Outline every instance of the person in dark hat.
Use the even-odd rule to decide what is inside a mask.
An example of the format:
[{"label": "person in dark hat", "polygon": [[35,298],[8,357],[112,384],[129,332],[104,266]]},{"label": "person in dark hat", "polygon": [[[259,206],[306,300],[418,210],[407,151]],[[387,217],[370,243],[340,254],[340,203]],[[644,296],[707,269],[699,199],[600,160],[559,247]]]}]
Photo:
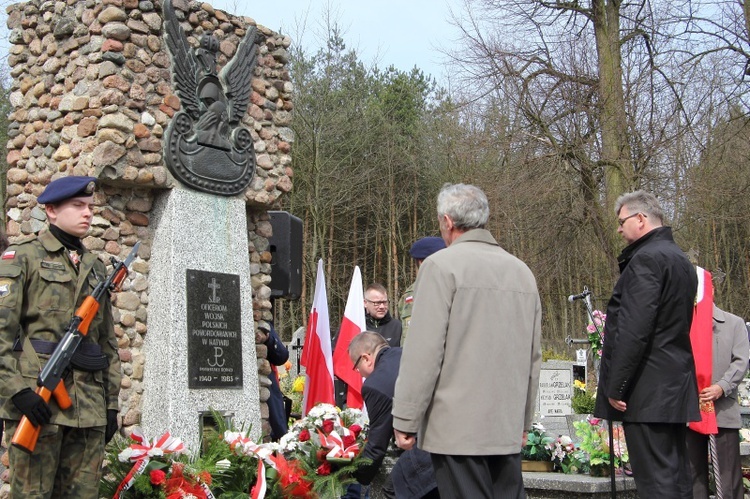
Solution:
[{"label": "person in dark hat", "polygon": [[44,204],[50,228],[25,241],[9,246],[0,257],[0,418],[5,420],[7,433],[13,435],[23,415],[34,425],[42,428],[33,454],[11,446],[10,459],[12,497],[56,497],[97,498],[105,445],[118,429],[118,401],[121,373],[110,301],[107,295],[77,351],[86,355],[85,366],[75,360],[63,379],[64,385],[72,400],[72,406],[63,411],[53,399],[48,403],[35,393],[37,375],[61,339],[75,311],[92,291],[98,280],[106,275],[105,263],[84,248],[82,241],[93,221],[95,177],[69,176],[52,181],[36,201]]},{"label": "person in dark hat", "polygon": [[[423,237],[415,242],[410,249],[410,255],[417,262],[417,267],[421,266],[422,262],[432,254],[446,247],[445,243],[441,237]],[[402,347],[408,332],[414,298],[414,283],[412,283],[402,295],[399,301],[398,306],[399,319],[401,320],[402,326],[401,345]]]},{"label": "person in dark hat", "polygon": [[261,337],[265,336],[263,343],[267,348],[267,359],[271,367],[271,372],[268,376],[270,382],[269,391],[270,393],[267,402],[269,412],[268,421],[271,429],[270,438],[273,441],[277,441],[288,432],[288,422],[290,414],[287,411],[287,405],[279,384],[277,367],[285,364],[289,358],[289,354],[288,350],[277,334],[272,323],[267,326],[259,326],[259,332]]}]

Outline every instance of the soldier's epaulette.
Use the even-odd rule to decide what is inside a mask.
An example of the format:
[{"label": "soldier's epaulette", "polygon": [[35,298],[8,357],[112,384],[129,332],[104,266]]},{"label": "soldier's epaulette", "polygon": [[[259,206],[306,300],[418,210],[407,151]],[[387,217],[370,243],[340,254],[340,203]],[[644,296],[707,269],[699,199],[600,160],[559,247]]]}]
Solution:
[{"label": "soldier's epaulette", "polygon": [[38,234],[25,234],[27,235],[18,236],[11,239],[10,245],[20,245],[28,243],[33,241],[38,238]]}]

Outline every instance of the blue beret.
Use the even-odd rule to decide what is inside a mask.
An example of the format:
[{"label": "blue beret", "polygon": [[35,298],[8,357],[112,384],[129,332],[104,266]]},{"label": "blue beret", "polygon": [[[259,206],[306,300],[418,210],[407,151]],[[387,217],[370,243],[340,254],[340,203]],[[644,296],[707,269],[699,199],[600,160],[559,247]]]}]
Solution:
[{"label": "blue beret", "polygon": [[57,179],[48,184],[44,191],[37,199],[38,203],[47,204],[53,204],[61,202],[71,198],[89,196],[93,194],[95,189],[96,178],[85,176],[65,176]]},{"label": "blue beret", "polygon": [[411,247],[410,254],[414,259],[422,260],[428,257],[434,253],[446,247],[445,243],[441,237],[424,237],[415,242]]}]

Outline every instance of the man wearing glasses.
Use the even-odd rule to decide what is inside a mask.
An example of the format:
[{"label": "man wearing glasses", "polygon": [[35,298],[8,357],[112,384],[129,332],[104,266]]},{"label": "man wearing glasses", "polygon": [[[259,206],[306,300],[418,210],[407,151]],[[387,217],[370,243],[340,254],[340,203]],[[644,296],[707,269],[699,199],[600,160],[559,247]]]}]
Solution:
[{"label": "man wearing glasses", "polygon": [[378,283],[372,283],[366,289],[364,295],[364,301],[366,324],[367,330],[377,332],[386,339],[389,345],[393,347],[400,346],[402,330],[402,325],[400,321],[392,317],[389,311],[389,304],[387,291],[384,286]]},{"label": "man wearing glasses", "polygon": [[623,422],[633,474],[640,497],[692,499],[692,481],[686,449],[686,422],[700,421],[698,393],[694,363],[689,335],[697,289],[697,275],[694,267],[673,240],[671,228],[663,226],[663,212],[654,196],[641,190],[621,196],[616,202],[615,210],[619,219],[618,231],[628,244],[618,259],[621,274],[615,286],[607,308],[605,336],[594,416]]},{"label": "man wearing glasses", "polygon": [[[383,337],[377,333],[366,331],[354,336],[348,348],[349,355],[355,368],[365,380],[361,391],[368,411],[370,426],[368,434],[368,441],[363,451],[363,457],[373,461],[369,464],[361,466],[353,473],[359,483],[367,485],[371,483],[382,464],[393,436],[392,415],[392,401],[395,384],[398,376],[402,351],[399,347],[391,348]],[[419,498],[438,498],[437,486],[429,454],[419,449],[415,448],[401,454],[382,487],[381,494],[384,498],[402,497]]]}]

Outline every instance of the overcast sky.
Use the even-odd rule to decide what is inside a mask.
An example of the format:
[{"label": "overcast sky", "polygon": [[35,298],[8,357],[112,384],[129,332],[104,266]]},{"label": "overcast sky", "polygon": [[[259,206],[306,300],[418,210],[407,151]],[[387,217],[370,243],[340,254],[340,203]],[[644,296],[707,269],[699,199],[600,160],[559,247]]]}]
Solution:
[{"label": "overcast sky", "polygon": [[[325,32],[324,16],[327,9],[344,32],[343,36],[348,48],[356,49],[362,61],[368,64],[377,63],[378,67],[384,68],[392,64],[398,69],[408,71],[416,66],[441,81],[444,71],[443,64],[445,57],[439,49],[449,49],[454,43],[458,31],[449,23],[451,8],[457,15],[461,10],[463,1],[459,0],[286,0],[280,1],[214,0],[211,5],[229,12],[251,17],[258,23],[292,36],[294,43],[302,43],[317,48]],[[298,40],[300,27],[304,28],[302,39]]]}]

